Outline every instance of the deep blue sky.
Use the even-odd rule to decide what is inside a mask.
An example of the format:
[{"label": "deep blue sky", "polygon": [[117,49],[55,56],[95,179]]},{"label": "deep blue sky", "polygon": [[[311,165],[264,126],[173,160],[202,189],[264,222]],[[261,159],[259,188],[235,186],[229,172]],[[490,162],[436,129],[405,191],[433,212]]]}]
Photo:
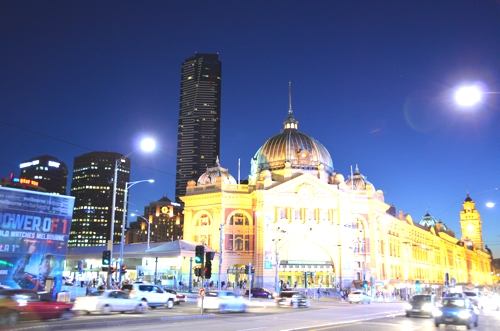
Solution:
[{"label": "deep blue sky", "polygon": [[[135,149],[134,141],[143,134],[150,134],[158,140],[159,149],[149,155],[134,153],[131,180],[156,179],[154,184],[141,183],[132,188],[130,211],[143,210],[144,205],[165,195],[174,199],[176,140],[181,63],[195,53],[218,53],[222,63],[222,123],[221,162],[237,180],[239,159],[241,159],[241,179],[248,177],[251,157],[266,140],[281,130],[288,111],[288,81],[293,83],[293,108],[300,130],[319,140],[330,151],[336,171],[347,177],[356,163],[376,188],[384,191],[386,200],[418,221],[428,210],[436,219],[440,218],[460,236],[459,214],[468,189],[483,218],[484,241],[493,250],[496,257],[500,256],[500,177],[500,95],[492,94],[476,109],[465,111],[453,105],[451,97],[454,88],[465,83],[480,82],[491,91],[500,91],[500,1],[461,1],[379,1],[0,1],[0,175],[6,177],[13,171],[19,175],[19,162],[43,154],[55,155],[72,169],[74,157],[92,150],[116,151],[125,154]],[[484,206],[487,201],[498,202],[494,209]]]}]

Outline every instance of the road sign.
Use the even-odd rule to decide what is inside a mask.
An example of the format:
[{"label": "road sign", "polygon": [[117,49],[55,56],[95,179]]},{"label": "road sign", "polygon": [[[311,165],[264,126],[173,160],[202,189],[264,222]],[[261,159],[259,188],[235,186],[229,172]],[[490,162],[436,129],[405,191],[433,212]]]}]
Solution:
[{"label": "road sign", "polygon": [[205,289],[204,288],[200,288],[198,291],[198,295],[200,296],[204,296],[205,294]]}]

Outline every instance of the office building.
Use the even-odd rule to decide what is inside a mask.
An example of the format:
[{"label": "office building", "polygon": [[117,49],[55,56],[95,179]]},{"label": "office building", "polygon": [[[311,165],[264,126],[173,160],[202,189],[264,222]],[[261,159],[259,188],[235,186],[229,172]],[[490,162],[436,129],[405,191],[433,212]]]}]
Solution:
[{"label": "office building", "polygon": [[181,204],[172,201],[167,197],[163,197],[156,202],[152,202],[144,208],[144,214],[139,217],[133,222],[131,222],[126,234],[126,244],[137,243],[143,243],[147,242],[148,236],[148,222],[143,218],[146,218],[150,223],[150,242],[167,242],[182,239],[183,229],[181,221],[182,209]]},{"label": "office building", "polygon": [[60,161],[55,157],[47,155],[44,155],[35,157],[25,161],[20,164],[20,178],[29,179],[38,182],[38,186],[44,188],[47,193],[51,193],[63,195],[67,195],[68,168],[65,163]]},{"label": "office building", "polygon": [[191,180],[197,180],[200,175],[205,172],[206,168],[214,165],[219,154],[220,150],[221,90],[221,63],[218,59],[218,54],[200,54],[196,53],[194,57],[190,57],[182,64],[181,73],[180,104],[178,127],[177,161],[176,170],[176,186],[175,191],[176,201],[180,202],[179,197],[185,195],[187,183]]},{"label": "office building", "polygon": [[[113,183],[115,161],[123,155],[118,153],[110,152],[92,152],[74,158],[73,177],[71,187],[71,196],[75,196],[75,204],[72,224],[68,246],[72,247],[91,246],[105,246],[110,238]],[[125,183],[130,181],[130,159],[126,158],[119,164],[116,198],[116,206],[114,232],[114,243],[120,243],[121,238]]]}]

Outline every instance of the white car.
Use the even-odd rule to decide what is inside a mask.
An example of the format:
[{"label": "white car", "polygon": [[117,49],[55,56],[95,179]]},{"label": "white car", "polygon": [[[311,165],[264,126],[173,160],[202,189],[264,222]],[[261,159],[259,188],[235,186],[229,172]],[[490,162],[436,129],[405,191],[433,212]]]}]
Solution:
[{"label": "white car", "polygon": [[100,312],[103,314],[108,314],[112,312],[128,312],[142,313],[147,311],[148,307],[146,303],[136,298],[132,297],[129,292],[116,290],[101,290],[95,292],[88,296],[76,298],[73,310],[77,312],[81,312],[89,314],[93,312]]},{"label": "white car", "polygon": [[354,301],[354,303],[362,303],[366,302],[366,303],[370,304],[372,300],[370,296],[366,293],[362,291],[352,291],[348,296],[347,300],[351,305]]},{"label": "white car", "polygon": [[472,302],[472,303],[480,309],[483,309],[484,307],[484,300],[482,295],[481,292],[469,291],[463,291],[463,292]]},{"label": "white car", "polygon": [[203,303],[203,310],[217,310],[221,313],[224,313],[228,311],[238,311],[245,312],[247,308],[247,304],[245,299],[239,294],[235,292],[231,291],[220,290],[220,291],[215,290],[213,291],[207,291],[202,300],[201,296],[198,300],[198,307],[202,307]]},{"label": "white car", "polygon": [[178,300],[175,294],[169,293],[165,291],[159,286],[150,284],[140,283],[136,283],[132,284],[122,285],[122,290],[130,292],[132,296],[137,298],[147,303],[149,307],[153,309],[157,307],[162,307],[166,305],[167,309],[172,309],[174,304],[177,303]]}]

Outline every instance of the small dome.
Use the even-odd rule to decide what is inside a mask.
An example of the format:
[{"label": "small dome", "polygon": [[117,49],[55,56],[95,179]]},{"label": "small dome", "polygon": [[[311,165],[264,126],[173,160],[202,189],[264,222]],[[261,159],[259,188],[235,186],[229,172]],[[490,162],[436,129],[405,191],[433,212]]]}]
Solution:
[{"label": "small dome", "polygon": [[367,179],[367,177],[361,174],[360,173],[357,165],[354,173],[351,178],[351,175],[346,182],[346,186],[350,189],[355,190],[366,190],[366,186],[368,185],[372,185],[373,186]]},{"label": "small dome", "polygon": [[420,225],[428,226],[429,227],[436,226],[436,220],[427,212],[422,218],[419,222]]},{"label": "small dome", "polygon": [[216,167],[207,168],[207,171],[200,176],[196,184],[199,185],[216,184],[219,177],[222,183],[227,184],[236,184],[236,181],[233,176],[229,174],[228,169],[221,167],[219,161],[218,156],[216,162]]}]

